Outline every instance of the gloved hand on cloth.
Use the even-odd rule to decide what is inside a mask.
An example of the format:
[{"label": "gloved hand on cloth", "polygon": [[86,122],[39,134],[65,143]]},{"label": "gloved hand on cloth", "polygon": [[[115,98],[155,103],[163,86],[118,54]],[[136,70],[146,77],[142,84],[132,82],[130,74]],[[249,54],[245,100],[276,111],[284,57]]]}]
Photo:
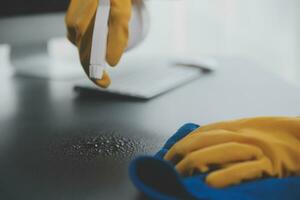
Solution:
[{"label": "gloved hand on cloth", "polygon": [[[95,20],[95,17],[99,2],[98,0],[71,0],[67,13],[66,18],[66,23],[68,34],[68,38],[73,44],[77,46],[80,56],[81,63],[86,74],[89,76],[89,70],[93,32]],[[109,28],[108,34],[107,49],[106,59],[109,65],[114,66],[118,63],[121,57],[127,46],[129,34],[128,28],[131,15],[131,0],[111,0],[111,6],[108,26]],[[92,79],[92,81],[98,85],[102,87],[108,87],[110,83],[110,79],[108,73],[104,72],[101,80]]]},{"label": "gloved hand on cloth", "polygon": [[188,124],[184,126],[172,137],[168,141],[159,153],[154,157],[139,157],[132,162],[130,168],[130,175],[133,182],[138,189],[150,197],[157,199],[271,199],[300,199],[300,118],[284,117],[263,117],[222,122],[200,127],[194,124]]}]

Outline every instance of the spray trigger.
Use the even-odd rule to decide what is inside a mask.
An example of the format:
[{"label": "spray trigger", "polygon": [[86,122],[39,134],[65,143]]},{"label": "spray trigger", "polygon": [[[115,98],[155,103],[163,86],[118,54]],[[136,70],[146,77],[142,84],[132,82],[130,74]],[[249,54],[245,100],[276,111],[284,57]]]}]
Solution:
[{"label": "spray trigger", "polygon": [[110,0],[99,0],[99,6],[98,6],[96,14],[94,27],[92,40],[91,55],[90,59],[89,74],[90,78],[97,79],[99,80],[102,79],[104,70],[107,66],[106,59],[107,41],[108,35],[108,24],[110,12]]}]

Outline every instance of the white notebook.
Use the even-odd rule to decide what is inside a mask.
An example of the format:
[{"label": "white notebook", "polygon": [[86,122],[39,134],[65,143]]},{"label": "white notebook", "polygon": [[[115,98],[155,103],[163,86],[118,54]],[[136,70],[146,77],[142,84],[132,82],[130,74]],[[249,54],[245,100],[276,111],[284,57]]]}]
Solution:
[{"label": "white notebook", "polygon": [[211,72],[213,67],[208,66],[207,62],[191,62],[181,60],[156,58],[150,57],[152,58],[138,58],[134,60],[123,62],[117,68],[112,68],[109,72],[112,82],[108,89],[103,89],[93,84],[91,81],[87,79],[76,84],[75,90],[79,92],[94,92],[109,93],[143,99],[150,99],[166,92],[190,82],[203,76],[209,72]]}]

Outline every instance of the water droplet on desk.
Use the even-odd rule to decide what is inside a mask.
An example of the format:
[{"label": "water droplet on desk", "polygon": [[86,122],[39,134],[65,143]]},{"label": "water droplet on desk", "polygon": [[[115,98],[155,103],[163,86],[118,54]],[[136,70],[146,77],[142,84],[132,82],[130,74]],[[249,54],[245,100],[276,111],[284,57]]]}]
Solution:
[{"label": "water droplet on desk", "polygon": [[130,159],[138,152],[141,152],[144,147],[143,142],[134,139],[119,135],[110,132],[106,134],[101,133],[101,135],[93,136],[89,136],[75,137],[60,139],[52,148],[58,155],[64,159],[66,159],[61,156],[66,156],[72,159],[87,160],[93,160],[97,159],[97,157],[117,160]]}]

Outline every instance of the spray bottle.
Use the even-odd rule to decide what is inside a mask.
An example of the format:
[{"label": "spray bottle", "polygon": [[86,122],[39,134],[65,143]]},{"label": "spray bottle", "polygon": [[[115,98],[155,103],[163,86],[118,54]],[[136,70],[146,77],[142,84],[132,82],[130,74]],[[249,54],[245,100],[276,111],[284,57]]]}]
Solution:
[{"label": "spray bottle", "polygon": [[[91,53],[90,62],[90,72],[89,77],[95,79],[102,79],[103,72],[108,65],[106,61],[106,56],[108,33],[108,27],[110,11],[110,0],[99,0],[99,4],[96,15],[94,28],[93,33]],[[132,11],[132,15],[129,26],[129,38],[128,45],[125,51],[127,51],[137,46],[146,36],[149,29],[149,15],[144,3],[143,0],[133,0]]]}]

